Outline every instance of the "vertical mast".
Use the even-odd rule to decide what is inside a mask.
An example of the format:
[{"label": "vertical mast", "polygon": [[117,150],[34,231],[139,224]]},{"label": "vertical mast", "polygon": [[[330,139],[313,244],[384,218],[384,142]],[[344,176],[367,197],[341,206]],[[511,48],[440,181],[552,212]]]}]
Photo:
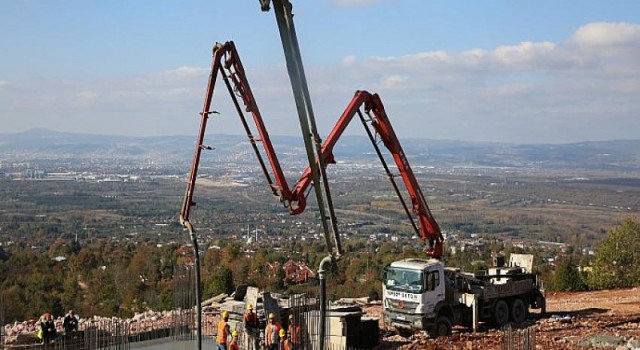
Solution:
[{"label": "vertical mast", "polygon": [[[321,154],[321,140],[318,134],[307,84],[296,34],[289,0],[273,0],[274,10],[286,60],[288,72],[295,100],[303,138],[312,175],[313,182],[328,250],[336,259],[342,252],[337,224],[324,163]],[[263,11],[269,11],[269,1],[260,1]]]}]

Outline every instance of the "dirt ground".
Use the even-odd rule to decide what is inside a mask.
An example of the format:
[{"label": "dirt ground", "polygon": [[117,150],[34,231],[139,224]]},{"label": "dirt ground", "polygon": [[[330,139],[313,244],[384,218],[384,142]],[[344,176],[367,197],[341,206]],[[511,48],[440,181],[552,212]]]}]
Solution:
[{"label": "dirt ground", "polygon": [[[407,350],[440,349],[444,350],[459,349],[469,350],[482,349],[554,349],[563,350],[586,349],[597,347],[601,349],[640,349],[640,288],[636,287],[631,289],[568,293],[547,293],[547,313],[543,318],[538,314],[533,313],[528,321],[520,327],[514,328],[511,333],[482,326],[480,332],[474,333],[467,329],[455,327],[452,336],[435,339],[431,339],[423,332],[405,339],[399,335],[385,334],[377,349],[403,349]],[[367,314],[376,317],[381,317],[381,305],[374,305],[364,309]],[[529,343],[525,342],[528,335]],[[507,340],[511,338],[511,345]]]}]

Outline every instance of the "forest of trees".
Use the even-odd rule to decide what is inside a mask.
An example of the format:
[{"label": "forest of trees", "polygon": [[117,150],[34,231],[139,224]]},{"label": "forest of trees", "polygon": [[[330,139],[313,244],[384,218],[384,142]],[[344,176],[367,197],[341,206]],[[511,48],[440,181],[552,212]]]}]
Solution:
[{"label": "forest of trees", "polygon": [[[162,310],[171,309],[173,296],[173,279],[175,267],[192,263],[191,251],[177,244],[162,245],[126,242],[122,243],[106,243],[102,240],[86,246],[55,241],[45,249],[36,250],[24,245],[16,244],[0,249],[0,288],[4,298],[6,321],[33,319],[48,310],[59,316],[69,309],[74,309],[82,316],[93,315],[127,317],[147,309]],[[284,286],[282,271],[273,271],[268,263],[278,262],[283,263],[290,259],[301,261],[315,269],[326,254],[321,243],[304,244],[290,241],[278,247],[265,247],[249,252],[236,243],[226,244],[221,238],[202,254],[202,267],[203,297],[207,298],[222,293],[230,293],[240,284],[253,285],[265,290],[289,293],[317,293],[317,285]],[[570,251],[556,264],[555,273],[548,264],[539,264],[538,271],[549,283],[550,289],[572,291],[576,290],[627,287],[640,284],[640,223],[630,219],[612,229],[596,250],[590,272],[578,271],[579,262],[586,259]],[[370,242],[363,239],[352,239],[345,247],[347,252],[327,275],[329,298],[368,296],[375,300],[382,294],[379,279],[382,268],[394,260],[406,257],[425,256],[418,247],[404,247],[388,242]],[[490,263],[490,251],[523,252],[497,242],[484,253],[469,251],[446,257],[447,264],[464,268],[471,271],[481,269]],[[66,260],[54,260],[59,256],[65,256]]]}]

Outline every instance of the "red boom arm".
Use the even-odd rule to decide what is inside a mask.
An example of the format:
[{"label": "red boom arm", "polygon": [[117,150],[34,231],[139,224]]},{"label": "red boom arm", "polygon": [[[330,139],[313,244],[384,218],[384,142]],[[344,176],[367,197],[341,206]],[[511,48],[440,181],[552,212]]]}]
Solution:
[{"label": "red boom arm", "polygon": [[[412,205],[412,210],[418,218],[421,237],[429,242],[429,249],[426,254],[435,258],[440,258],[443,253],[443,238],[439,226],[433,217],[415,176],[389,120],[378,94],[371,94],[366,91],[358,91],[342,114],[331,132],[322,145],[321,154],[325,164],[334,163],[333,148],[354,116],[358,113],[362,104],[366,113],[371,116],[371,124],[393,157],[411,199]],[[291,191],[294,197],[298,199],[298,206],[290,209],[293,215],[304,211],[304,196],[300,196],[311,183],[311,171],[308,166]]]},{"label": "red boom arm", "polygon": [[[229,41],[223,44],[218,43],[214,46],[211,71],[205,96],[203,108],[201,115],[201,122],[187,188],[180,215],[180,219],[183,224],[189,222],[190,208],[196,204],[193,200],[193,194],[197,177],[197,173],[202,149],[208,148],[203,144],[207,122],[209,115],[218,112],[210,111],[213,94],[218,74],[221,75],[244,127],[248,138],[260,163],[261,167],[274,195],[278,196],[287,205],[291,200],[292,196],[285,177],[271,142],[266,128],[245,74],[240,58],[233,42]],[[245,111],[251,113],[259,134],[259,138],[254,137],[238,100],[238,95],[242,100]],[[257,146],[257,142],[262,143],[276,181],[274,183]]]},{"label": "red boom arm", "polygon": [[[306,210],[306,191],[312,182],[311,169],[307,167],[293,189],[289,188],[250,87],[234,43],[230,42],[215,45],[213,52],[212,66],[201,117],[201,123],[189,180],[180,216],[183,225],[189,224],[190,208],[195,205],[193,197],[201,151],[207,148],[203,143],[208,117],[215,111],[210,111],[215,85],[218,74],[222,76],[240,118],[271,190],[290,211],[293,216]],[[325,164],[334,163],[333,148],[355,115],[359,114],[365,124],[359,108],[364,105],[364,110],[371,118],[371,124],[391,154],[399,170],[412,202],[412,211],[418,217],[420,234],[429,244],[428,255],[437,258],[442,257],[442,235],[439,227],[432,215],[402,148],[387,116],[379,96],[365,91],[357,91],[355,95],[339,119],[322,146],[321,153]],[[243,112],[249,112],[252,116],[260,138],[254,138]],[[276,181],[274,183],[257,146],[257,142],[261,142]],[[364,124],[383,164],[387,167],[368,128]],[[242,100],[244,111],[238,100],[238,95]],[[405,206],[406,211],[413,223],[413,219]],[[396,192],[402,198],[396,187]]]}]

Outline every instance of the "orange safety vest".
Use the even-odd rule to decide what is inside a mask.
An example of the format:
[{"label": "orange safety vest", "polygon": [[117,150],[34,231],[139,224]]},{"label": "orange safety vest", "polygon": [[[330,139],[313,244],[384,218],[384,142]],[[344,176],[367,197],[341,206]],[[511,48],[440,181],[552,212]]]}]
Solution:
[{"label": "orange safety vest", "polygon": [[301,330],[300,325],[292,325],[294,324],[290,325],[288,330],[291,343],[296,344],[300,344],[300,334]]},{"label": "orange safety vest", "polygon": [[217,343],[221,344],[225,344],[227,343],[228,331],[229,327],[227,322],[223,320],[220,320],[218,324],[218,330],[216,339]]},{"label": "orange safety vest", "polygon": [[229,345],[229,350],[239,350],[239,349],[236,339],[233,339]]},{"label": "orange safety vest", "polygon": [[277,344],[279,336],[278,334],[280,329],[280,326],[278,322],[273,323],[275,324],[268,323],[265,330],[265,341],[267,346],[274,344]]}]

